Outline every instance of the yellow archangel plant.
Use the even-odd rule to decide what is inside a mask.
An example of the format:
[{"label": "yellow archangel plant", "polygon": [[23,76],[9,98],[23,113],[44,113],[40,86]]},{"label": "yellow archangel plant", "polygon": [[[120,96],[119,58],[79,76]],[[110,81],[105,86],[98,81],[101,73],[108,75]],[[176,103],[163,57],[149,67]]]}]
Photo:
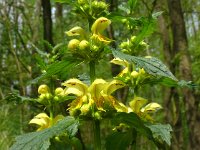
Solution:
[{"label": "yellow archangel plant", "polygon": [[128,110],[125,105],[120,102],[110,94],[114,93],[113,92],[120,88],[124,87],[126,85],[122,82],[117,80],[114,80],[110,82],[106,82],[105,80],[101,79],[97,79],[89,86],[77,79],[70,79],[63,83],[64,86],[66,86],[65,93],[66,95],[73,94],[77,96],[77,98],[71,102],[69,109],[71,115],[75,116],[77,111],[78,111],[83,115],[88,115],[90,111],[91,114],[95,112],[96,111],[100,111],[105,112],[111,110],[115,110],[119,112],[128,112]]}]

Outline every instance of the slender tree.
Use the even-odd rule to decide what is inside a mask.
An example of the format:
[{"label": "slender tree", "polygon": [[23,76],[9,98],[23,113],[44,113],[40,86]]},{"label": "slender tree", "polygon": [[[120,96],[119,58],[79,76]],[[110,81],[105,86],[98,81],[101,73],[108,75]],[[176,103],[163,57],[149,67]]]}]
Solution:
[{"label": "slender tree", "polygon": [[[44,31],[43,36],[45,41],[52,45],[53,45],[52,30],[52,25],[51,10],[51,5],[50,0],[42,0],[43,16],[43,33]],[[48,45],[49,44],[45,44],[45,49],[48,53],[50,51]]]}]

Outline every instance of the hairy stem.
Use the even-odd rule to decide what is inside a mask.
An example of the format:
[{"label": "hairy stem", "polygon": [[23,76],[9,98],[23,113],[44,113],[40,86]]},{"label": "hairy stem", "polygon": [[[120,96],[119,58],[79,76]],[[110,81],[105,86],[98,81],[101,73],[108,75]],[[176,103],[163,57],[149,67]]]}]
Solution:
[{"label": "hairy stem", "polygon": [[[94,140],[94,149],[97,150],[101,150],[101,145],[100,130],[100,122],[99,120],[95,120],[94,118],[93,122],[93,126]],[[90,61],[89,65],[90,69],[90,79],[91,85],[92,83],[95,79],[96,78],[95,71],[95,61]],[[95,113],[94,111],[93,113]]]}]

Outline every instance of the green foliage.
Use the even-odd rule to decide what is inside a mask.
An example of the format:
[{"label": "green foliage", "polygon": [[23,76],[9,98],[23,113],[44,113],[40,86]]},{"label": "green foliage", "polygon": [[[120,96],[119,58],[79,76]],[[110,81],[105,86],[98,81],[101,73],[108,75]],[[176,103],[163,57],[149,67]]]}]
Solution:
[{"label": "green foliage", "polygon": [[150,129],[145,126],[143,121],[134,113],[120,113],[116,115],[113,121],[117,124],[124,123],[128,125],[132,128],[133,128],[139,133],[142,135],[143,135],[150,139],[153,139],[153,137]]},{"label": "green foliage", "polygon": [[153,135],[154,138],[161,143],[166,142],[168,145],[169,147],[171,144],[171,137],[170,132],[172,132],[172,129],[170,125],[168,124],[163,125],[165,124],[150,124],[152,125],[148,124],[145,124],[146,128],[147,127],[152,131]]},{"label": "green foliage", "polygon": [[[102,80],[103,76],[94,83],[93,81],[97,78],[96,70],[100,69],[97,65],[100,59],[106,60],[107,54],[110,54],[113,40],[104,35],[103,32],[110,24],[112,20],[126,25],[125,28],[127,35],[134,37],[132,49],[140,51],[142,46],[141,42],[154,32],[157,18],[162,12],[155,13],[146,17],[133,18],[132,16],[137,5],[138,0],[130,0],[119,7],[120,11],[116,13],[108,13],[109,4],[104,1],[74,0],[54,0],[57,2],[68,4],[69,12],[77,17],[79,14],[85,23],[80,23],[78,29],[82,27],[87,30],[83,33],[75,29],[67,36],[76,36],[76,39],[59,44],[54,47],[48,45],[52,51],[47,53],[34,46],[34,48],[37,53],[34,58],[39,66],[43,74],[31,81],[31,83],[44,82],[49,81],[49,91],[43,96],[40,91],[38,100],[44,100],[44,103],[41,101],[42,106],[45,111],[42,118],[38,116],[32,119],[32,123],[42,126],[41,131],[24,134],[16,138],[16,142],[11,148],[11,150],[35,150],[40,149],[45,150],[49,148],[58,149],[62,145],[68,144],[73,146],[78,149],[82,149],[82,141],[76,137],[79,125],[79,121],[69,116],[60,121],[56,122],[56,117],[57,113],[61,116],[69,114],[61,111],[60,103],[62,102],[64,110],[66,110],[67,103],[70,103],[67,111],[74,107],[74,111],[70,115],[74,114],[85,121],[90,121],[94,123],[94,149],[101,149],[100,123],[102,119],[107,118],[113,115],[116,116],[112,120],[115,125],[124,125],[118,132],[118,130],[108,136],[106,143],[106,149],[126,149],[135,146],[137,142],[137,135],[142,136],[155,143],[160,148],[166,143],[170,146],[170,135],[171,129],[169,125],[152,124],[144,122],[139,114],[143,111],[138,109],[138,114],[133,113],[129,113],[129,107],[118,100],[110,94],[120,88],[124,87],[126,82],[115,80],[109,83]],[[130,64],[135,63],[140,68],[144,68],[146,72],[155,77],[155,80],[151,80],[146,84],[151,84],[160,83],[173,86],[179,85],[178,81],[161,61],[155,58],[145,58],[128,55],[115,50],[113,53],[114,57],[118,57],[129,62]],[[89,66],[90,84],[94,84],[89,88],[85,88],[88,86],[80,80],[74,79],[60,86],[60,91],[55,92],[56,81],[68,80],[71,74],[81,63],[85,63]],[[23,102],[27,100],[36,102],[37,100],[27,98],[14,93],[7,96],[7,99],[11,101]],[[121,36],[116,37],[116,47],[118,38],[124,42],[126,33]],[[68,25],[78,21],[73,18],[68,18]],[[101,66],[104,74],[107,63],[105,66]],[[58,146],[54,143],[56,139],[60,142]],[[129,97],[125,95],[127,101],[129,101]],[[64,89],[61,88],[63,85],[67,87]],[[58,103],[54,100],[58,100],[62,98]],[[104,18],[108,16],[111,20]],[[144,76],[150,76],[144,73]],[[83,69],[84,72],[89,70]],[[89,28],[85,28],[86,24]],[[89,33],[90,29],[93,32]],[[181,85],[187,85],[184,83]],[[149,108],[149,111],[153,110]],[[65,140],[59,140],[63,138]],[[71,101],[66,101],[70,99]]]},{"label": "green foliage", "polygon": [[133,136],[132,138],[132,132],[115,132],[111,134],[107,137],[106,142],[106,149],[109,150],[127,150],[127,147],[131,144]]},{"label": "green foliage", "polygon": [[121,124],[123,123],[129,126],[127,129],[121,129],[121,131],[117,131],[108,136],[106,146],[107,149],[117,149],[115,150],[125,149],[132,144],[134,145],[133,143],[137,141],[136,140],[137,134],[139,134],[148,138],[148,139],[153,141],[157,147],[165,147],[165,142],[169,147],[171,144],[171,137],[170,132],[172,132],[172,129],[170,125],[169,124],[165,125],[161,124],[150,124],[143,121],[134,113],[128,113],[130,114],[124,113],[118,113],[114,118],[113,120],[115,124]]},{"label": "green foliage", "polygon": [[66,79],[67,75],[69,75],[74,67],[78,66],[80,63],[80,61],[74,58],[67,58],[69,59],[60,60],[62,61],[57,61],[47,66],[46,70],[45,71],[42,75],[31,81],[31,83],[36,83],[44,79],[49,78],[50,78],[57,75],[58,76],[62,79]]},{"label": "green foliage", "polygon": [[131,63],[136,63],[140,68],[144,68],[146,72],[152,75],[158,76],[162,76],[170,78],[176,81],[178,80],[176,78],[169,70],[161,61],[157,59],[152,57],[150,58],[145,58],[133,56],[128,55],[123,53],[119,51],[114,50],[113,53],[114,56],[124,60],[126,60]]},{"label": "green foliage", "polygon": [[78,129],[79,122],[72,117],[69,116],[60,121],[55,125],[50,128],[45,129],[41,131],[29,133],[19,136],[16,139],[16,143],[9,149],[14,150],[47,150],[50,145],[50,138],[52,138],[55,136],[57,136],[67,132],[67,133],[69,137],[73,137],[76,133]]}]

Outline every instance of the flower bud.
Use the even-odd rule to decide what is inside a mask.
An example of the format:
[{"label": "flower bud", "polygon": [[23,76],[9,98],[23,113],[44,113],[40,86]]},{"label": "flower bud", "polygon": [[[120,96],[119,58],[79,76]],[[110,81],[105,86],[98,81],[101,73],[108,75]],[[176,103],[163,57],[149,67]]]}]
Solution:
[{"label": "flower bud", "polygon": [[123,49],[127,48],[129,45],[129,43],[127,42],[122,42],[119,47]]},{"label": "flower bud", "polygon": [[136,36],[132,36],[130,40],[132,44],[133,43],[134,43],[136,39]]},{"label": "flower bud", "polygon": [[40,85],[38,89],[38,93],[41,94],[45,94],[50,92],[48,91],[50,91],[48,86],[44,84],[45,85]]},{"label": "flower bud", "polygon": [[94,117],[95,119],[100,120],[102,119],[101,113],[99,112],[95,112]]},{"label": "flower bud", "polygon": [[40,103],[44,101],[46,97],[45,94],[41,94],[39,97],[38,102],[40,102]]},{"label": "flower bud", "polygon": [[91,49],[93,51],[98,51],[99,49],[99,47],[95,45],[93,45]]},{"label": "flower bud", "polygon": [[80,42],[80,41],[76,39],[73,39],[69,41],[68,45],[68,49],[73,50],[75,50],[78,46]]},{"label": "flower bud", "polygon": [[92,8],[96,11],[103,11],[107,9],[108,7],[108,6],[105,2],[101,2],[100,0],[100,2],[96,1],[93,1],[92,4]]},{"label": "flower bud", "polygon": [[59,87],[55,89],[55,95],[63,95],[64,94],[64,90],[60,87]]},{"label": "flower bud", "polygon": [[82,50],[87,50],[85,49],[89,48],[89,42],[85,40],[82,40],[79,44],[79,49]]},{"label": "flower bud", "polygon": [[133,78],[137,78],[139,74],[137,71],[133,71],[132,70],[131,75]]},{"label": "flower bud", "polygon": [[144,69],[142,68],[143,69],[139,69],[139,74],[142,75],[146,73]]},{"label": "flower bud", "polygon": [[90,6],[88,4],[84,4],[83,6],[83,10],[87,13],[89,13],[90,9]]},{"label": "flower bud", "polygon": [[103,9],[101,10],[106,10],[108,7],[108,5],[104,2],[100,1],[98,4],[99,8]]},{"label": "flower bud", "polygon": [[48,98],[48,100],[52,98],[52,94],[50,93],[46,93],[45,96],[47,100]]},{"label": "flower bud", "polygon": [[59,101],[61,99],[57,96],[53,96],[55,97],[53,98],[55,101]]},{"label": "flower bud", "polygon": [[84,104],[80,109],[82,115],[87,115],[90,110],[90,105],[88,104]]}]

